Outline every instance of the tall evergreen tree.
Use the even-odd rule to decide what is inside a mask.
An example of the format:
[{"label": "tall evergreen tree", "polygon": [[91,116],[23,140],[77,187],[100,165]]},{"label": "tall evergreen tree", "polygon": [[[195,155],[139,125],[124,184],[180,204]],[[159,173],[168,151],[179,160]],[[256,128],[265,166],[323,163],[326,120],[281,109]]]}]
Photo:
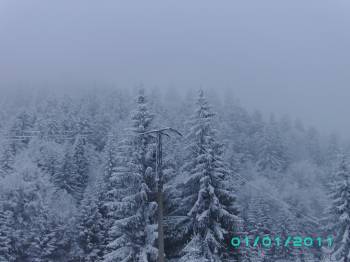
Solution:
[{"label": "tall evergreen tree", "polygon": [[189,218],[186,226],[191,233],[190,237],[180,253],[180,257],[179,261],[220,261],[226,256],[227,244],[225,241],[229,235],[233,233],[238,217],[238,212],[235,206],[235,197],[228,189],[226,185],[229,174],[228,170],[222,159],[222,154],[221,145],[215,140],[215,131],[212,125],[212,119],[214,115],[211,111],[202,91],[200,91],[196,106],[195,114],[192,119],[189,133],[187,137],[188,145],[188,154],[187,161],[183,168],[183,172],[185,172],[186,180],[182,186],[183,190],[182,202],[179,208],[179,214],[187,215]]},{"label": "tall evergreen tree", "polygon": [[85,138],[81,136],[77,136],[77,137],[73,146],[72,161],[72,171],[70,175],[70,182],[69,187],[71,188],[73,196],[75,196],[76,199],[81,200],[83,196],[85,188],[86,188],[88,180],[89,162],[87,154],[87,147],[86,143]]},{"label": "tall evergreen tree", "polygon": [[88,151],[88,147],[85,141],[85,138],[79,135],[78,134],[72,147],[68,142],[65,147],[61,170],[54,177],[54,183],[60,188],[64,189],[75,198],[78,202],[82,200],[85,188],[87,187],[88,179],[89,166]]},{"label": "tall evergreen tree", "polygon": [[348,158],[343,154],[339,154],[339,160],[335,178],[336,180],[333,184],[331,197],[333,201],[330,209],[331,215],[331,220],[329,224],[331,225],[331,231],[336,232],[336,237],[334,240],[334,244],[333,255],[338,261],[343,262],[350,262],[350,195],[350,171],[349,167]]},{"label": "tall evergreen tree", "polygon": [[157,205],[154,201],[150,187],[152,176],[152,166],[154,162],[153,142],[150,136],[143,133],[150,130],[152,123],[153,115],[148,112],[147,103],[143,91],[140,91],[137,101],[137,109],[131,114],[132,126],[127,139],[121,143],[117,158],[119,165],[116,171],[111,174],[110,181],[112,185],[109,195],[114,197],[108,205],[111,211],[110,217],[115,221],[109,231],[109,237],[110,241],[107,247],[107,251],[104,261],[109,262],[119,261],[126,262],[152,262],[157,260],[157,250],[155,246],[155,241],[157,237],[156,226],[156,215]]},{"label": "tall evergreen tree", "polygon": [[104,227],[102,214],[100,212],[99,206],[97,202],[99,200],[94,198],[94,196],[89,192],[86,193],[86,198],[82,201],[81,210],[79,221],[77,229],[78,238],[78,243],[81,250],[80,261],[85,262],[97,262],[102,261],[103,254],[104,248]]}]

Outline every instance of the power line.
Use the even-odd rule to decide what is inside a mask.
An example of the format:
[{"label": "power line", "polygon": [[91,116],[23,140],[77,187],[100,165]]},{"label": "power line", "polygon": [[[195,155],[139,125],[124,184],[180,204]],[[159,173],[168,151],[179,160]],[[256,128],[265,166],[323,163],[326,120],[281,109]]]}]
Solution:
[{"label": "power line", "polygon": [[[66,140],[70,140],[75,138],[75,136],[80,135],[78,136],[86,137],[95,133],[91,132],[84,132],[66,131],[59,134],[46,134],[40,131],[26,131],[19,135],[14,135],[2,134],[2,138],[9,140],[20,141],[28,140],[28,139],[40,137],[49,138],[57,138]],[[113,137],[116,135],[110,134],[108,134],[103,136],[107,137]]]},{"label": "power line", "polygon": [[[74,139],[74,135],[87,136],[93,134],[93,132],[83,132],[83,133],[71,131],[66,131],[61,134],[50,135],[42,133],[41,131],[31,130],[33,131],[27,131],[23,132],[23,135],[19,135],[9,136],[6,135],[2,137],[8,139],[6,140],[21,141],[26,140],[31,138],[35,138],[39,136],[50,138],[58,138],[68,140]],[[253,185],[252,185],[250,181],[236,173],[233,174],[238,177],[242,180],[249,186],[262,192],[269,197],[274,200],[281,203],[289,208],[299,212],[301,216],[307,218],[319,226],[321,226],[318,221],[318,219],[312,216],[304,214],[302,210],[292,206],[286,202],[282,200],[277,198],[271,194],[267,191]],[[169,127],[157,130],[152,130],[141,134],[149,134],[154,133],[157,131],[163,133],[161,134],[168,136],[165,131],[170,131],[175,133],[180,134],[177,130]],[[113,137],[114,135],[107,134],[106,137]],[[201,148],[207,153],[208,153],[205,148]],[[198,153],[193,150],[190,148],[194,153]]]}]

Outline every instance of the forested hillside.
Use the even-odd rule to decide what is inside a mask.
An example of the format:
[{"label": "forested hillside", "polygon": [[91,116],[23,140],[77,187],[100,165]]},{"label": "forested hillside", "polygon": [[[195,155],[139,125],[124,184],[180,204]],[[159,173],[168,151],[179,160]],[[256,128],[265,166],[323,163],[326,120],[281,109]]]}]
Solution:
[{"label": "forested hillside", "polygon": [[[320,135],[317,130],[287,116],[273,115],[266,117],[258,111],[251,112],[241,106],[237,99],[228,92],[223,96],[212,91],[205,92],[194,90],[178,94],[176,90],[144,89],[130,90],[126,89],[96,90],[74,94],[2,97],[0,109],[0,262],[157,262],[158,252],[156,150],[156,140],[147,132],[161,127],[171,127],[182,133],[182,137],[173,135],[163,137],[164,229],[166,261],[190,262],[247,261],[321,261],[332,251],[337,262],[349,255],[350,243],[348,232],[350,208],[348,203],[350,194],[349,171],[347,156],[348,147],[334,135]],[[306,248],[284,247],[267,249],[242,245],[239,249],[232,248],[231,239],[235,236],[268,236],[285,238],[289,236],[312,236],[325,238],[334,234],[335,245],[330,248]]]}]

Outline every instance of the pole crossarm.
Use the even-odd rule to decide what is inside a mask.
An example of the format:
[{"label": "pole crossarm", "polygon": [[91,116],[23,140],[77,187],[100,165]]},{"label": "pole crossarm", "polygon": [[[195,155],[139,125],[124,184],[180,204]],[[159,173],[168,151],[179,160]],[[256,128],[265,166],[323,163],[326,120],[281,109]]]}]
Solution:
[{"label": "pole crossarm", "polygon": [[173,128],[169,127],[167,127],[163,128],[154,130],[146,131],[148,132],[138,133],[141,135],[151,134],[158,133],[158,134],[161,133],[162,135],[166,135],[166,136],[170,137],[169,134],[166,133],[166,131],[168,131],[172,133],[176,134],[182,137],[183,135],[177,130]]}]

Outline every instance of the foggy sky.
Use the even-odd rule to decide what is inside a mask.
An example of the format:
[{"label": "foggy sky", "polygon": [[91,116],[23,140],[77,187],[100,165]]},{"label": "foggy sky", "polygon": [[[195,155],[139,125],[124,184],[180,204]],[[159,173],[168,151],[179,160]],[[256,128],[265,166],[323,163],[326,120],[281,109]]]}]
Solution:
[{"label": "foggy sky", "polygon": [[151,86],[179,88],[198,87],[223,89],[231,88],[244,106],[278,114],[288,113],[327,132],[336,131],[350,137],[350,42],[350,2],[346,0],[254,0],[250,1],[226,0],[214,1],[202,0],[176,1],[152,0],[148,1],[88,0],[60,1],[34,0],[0,0],[0,88],[47,86],[52,87],[97,84],[112,84],[131,87],[139,83]]}]

